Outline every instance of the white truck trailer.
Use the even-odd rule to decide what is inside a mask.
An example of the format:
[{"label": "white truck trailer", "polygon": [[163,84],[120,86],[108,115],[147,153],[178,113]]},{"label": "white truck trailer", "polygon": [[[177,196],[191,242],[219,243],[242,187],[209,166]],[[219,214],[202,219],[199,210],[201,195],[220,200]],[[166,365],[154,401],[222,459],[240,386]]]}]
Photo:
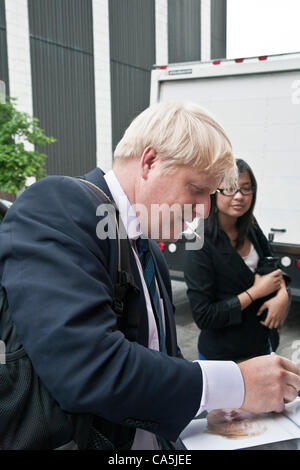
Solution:
[{"label": "white truck trailer", "polygon": [[[191,101],[196,102],[209,111],[224,128],[232,143],[235,157],[245,159],[253,169],[258,183],[258,190],[255,215],[265,234],[271,242],[274,255],[278,257],[283,268],[292,277],[291,290],[293,299],[300,300],[300,53],[266,56],[230,60],[224,59],[207,62],[199,62],[176,64],[155,67],[152,72],[150,104],[161,101]],[[184,237],[175,244],[160,245],[164,251],[173,279],[183,279]]]}]

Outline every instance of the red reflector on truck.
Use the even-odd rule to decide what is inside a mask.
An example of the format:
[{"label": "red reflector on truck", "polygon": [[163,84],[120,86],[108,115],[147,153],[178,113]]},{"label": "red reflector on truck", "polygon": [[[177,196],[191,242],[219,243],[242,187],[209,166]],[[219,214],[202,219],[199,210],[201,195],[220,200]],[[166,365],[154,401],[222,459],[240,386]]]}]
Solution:
[{"label": "red reflector on truck", "polygon": [[165,244],[163,242],[159,242],[158,245],[161,251],[164,251],[165,249]]},{"label": "red reflector on truck", "polygon": [[300,267],[300,260],[299,258],[296,262],[296,265],[299,269]]},{"label": "red reflector on truck", "polygon": [[266,60],[267,60],[267,56],[261,56],[257,58],[261,61]]},{"label": "red reflector on truck", "polygon": [[239,63],[243,62],[244,59],[238,58],[239,59],[235,59],[236,64],[237,63]]},{"label": "red reflector on truck", "polygon": [[213,64],[214,65],[218,65],[222,62],[220,60],[216,60],[212,62]]}]

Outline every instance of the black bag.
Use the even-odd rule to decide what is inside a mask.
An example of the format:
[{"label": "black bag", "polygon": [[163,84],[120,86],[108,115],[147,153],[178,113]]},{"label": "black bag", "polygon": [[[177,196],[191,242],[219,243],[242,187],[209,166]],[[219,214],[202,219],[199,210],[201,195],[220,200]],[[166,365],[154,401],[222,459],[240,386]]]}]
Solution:
[{"label": "black bag", "polygon": [[[107,449],[112,447],[111,443],[99,432],[93,432],[91,437],[92,422],[94,418],[92,415],[70,413],[63,411],[59,405],[52,397],[34,370],[31,361],[20,343],[7,301],[6,293],[0,282],[0,329],[2,344],[4,344],[6,353],[1,355],[0,349],[0,450],[39,449],[55,449],[65,445],[71,441],[75,442],[78,449],[95,448]],[[118,212],[113,202],[96,186],[85,180],[80,180],[96,192],[101,201],[113,205],[116,210],[116,227],[118,250],[118,269],[115,284],[115,296],[113,305],[119,320],[118,325],[122,328],[122,315],[128,290],[134,285],[130,267],[128,245],[128,239],[119,233],[121,222],[118,217]]]}]

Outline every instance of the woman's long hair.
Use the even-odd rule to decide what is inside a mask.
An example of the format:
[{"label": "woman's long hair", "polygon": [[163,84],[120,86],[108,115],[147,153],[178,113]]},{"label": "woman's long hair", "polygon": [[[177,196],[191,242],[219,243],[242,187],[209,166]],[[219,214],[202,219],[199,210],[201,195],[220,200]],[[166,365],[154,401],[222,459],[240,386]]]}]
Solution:
[{"label": "woman's long hair", "polygon": [[[236,244],[235,249],[241,246],[251,230],[255,227],[256,223],[253,213],[254,208],[256,200],[257,188],[257,184],[256,179],[253,172],[251,168],[244,160],[240,159],[236,159],[236,163],[238,170],[239,176],[246,171],[249,173],[250,178],[252,187],[254,188],[251,205],[247,212],[237,219],[237,225],[238,235],[236,240]],[[216,201],[216,194],[211,195],[211,208],[210,213],[208,217],[205,221],[205,235],[209,236],[213,243],[217,240],[218,234],[220,228],[218,220],[218,211]]]}]

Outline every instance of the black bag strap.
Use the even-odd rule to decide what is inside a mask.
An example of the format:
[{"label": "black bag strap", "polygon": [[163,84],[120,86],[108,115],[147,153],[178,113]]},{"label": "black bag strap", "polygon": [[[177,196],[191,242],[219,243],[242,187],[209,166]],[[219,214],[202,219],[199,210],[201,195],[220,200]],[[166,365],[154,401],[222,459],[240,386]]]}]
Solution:
[{"label": "black bag strap", "polygon": [[130,247],[125,228],[116,205],[100,188],[90,181],[79,178],[76,178],[90,188],[104,204],[109,204],[111,209],[109,213],[113,219],[116,230],[117,247],[118,251],[117,260],[117,271],[114,284],[114,291],[113,308],[118,318],[118,328],[123,329],[123,316],[125,309],[125,301],[128,290],[132,287],[137,289],[134,281],[130,261]]},{"label": "black bag strap", "polygon": [[[116,204],[108,197],[106,193],[93,183],[85,179],[75,178],[92,190],[98,197],[102,204],[109,204],[108,214],[113,218],[112,222],[114,223],[116,231],[117,251],[117,270],[114,282],[114,297],[112,307],[116,314],[117,318],[117,328],[125,333],[126,323],[125,312],[126,314],[126,296],[130,288],[138,289],[135,284],[130,263],[130,244]],[[97,448],[110,450],[115,448],[111,441],[93,427],[94,415],[83,415],[77,420],[74,438],[80,449],[97,449]]]}]

